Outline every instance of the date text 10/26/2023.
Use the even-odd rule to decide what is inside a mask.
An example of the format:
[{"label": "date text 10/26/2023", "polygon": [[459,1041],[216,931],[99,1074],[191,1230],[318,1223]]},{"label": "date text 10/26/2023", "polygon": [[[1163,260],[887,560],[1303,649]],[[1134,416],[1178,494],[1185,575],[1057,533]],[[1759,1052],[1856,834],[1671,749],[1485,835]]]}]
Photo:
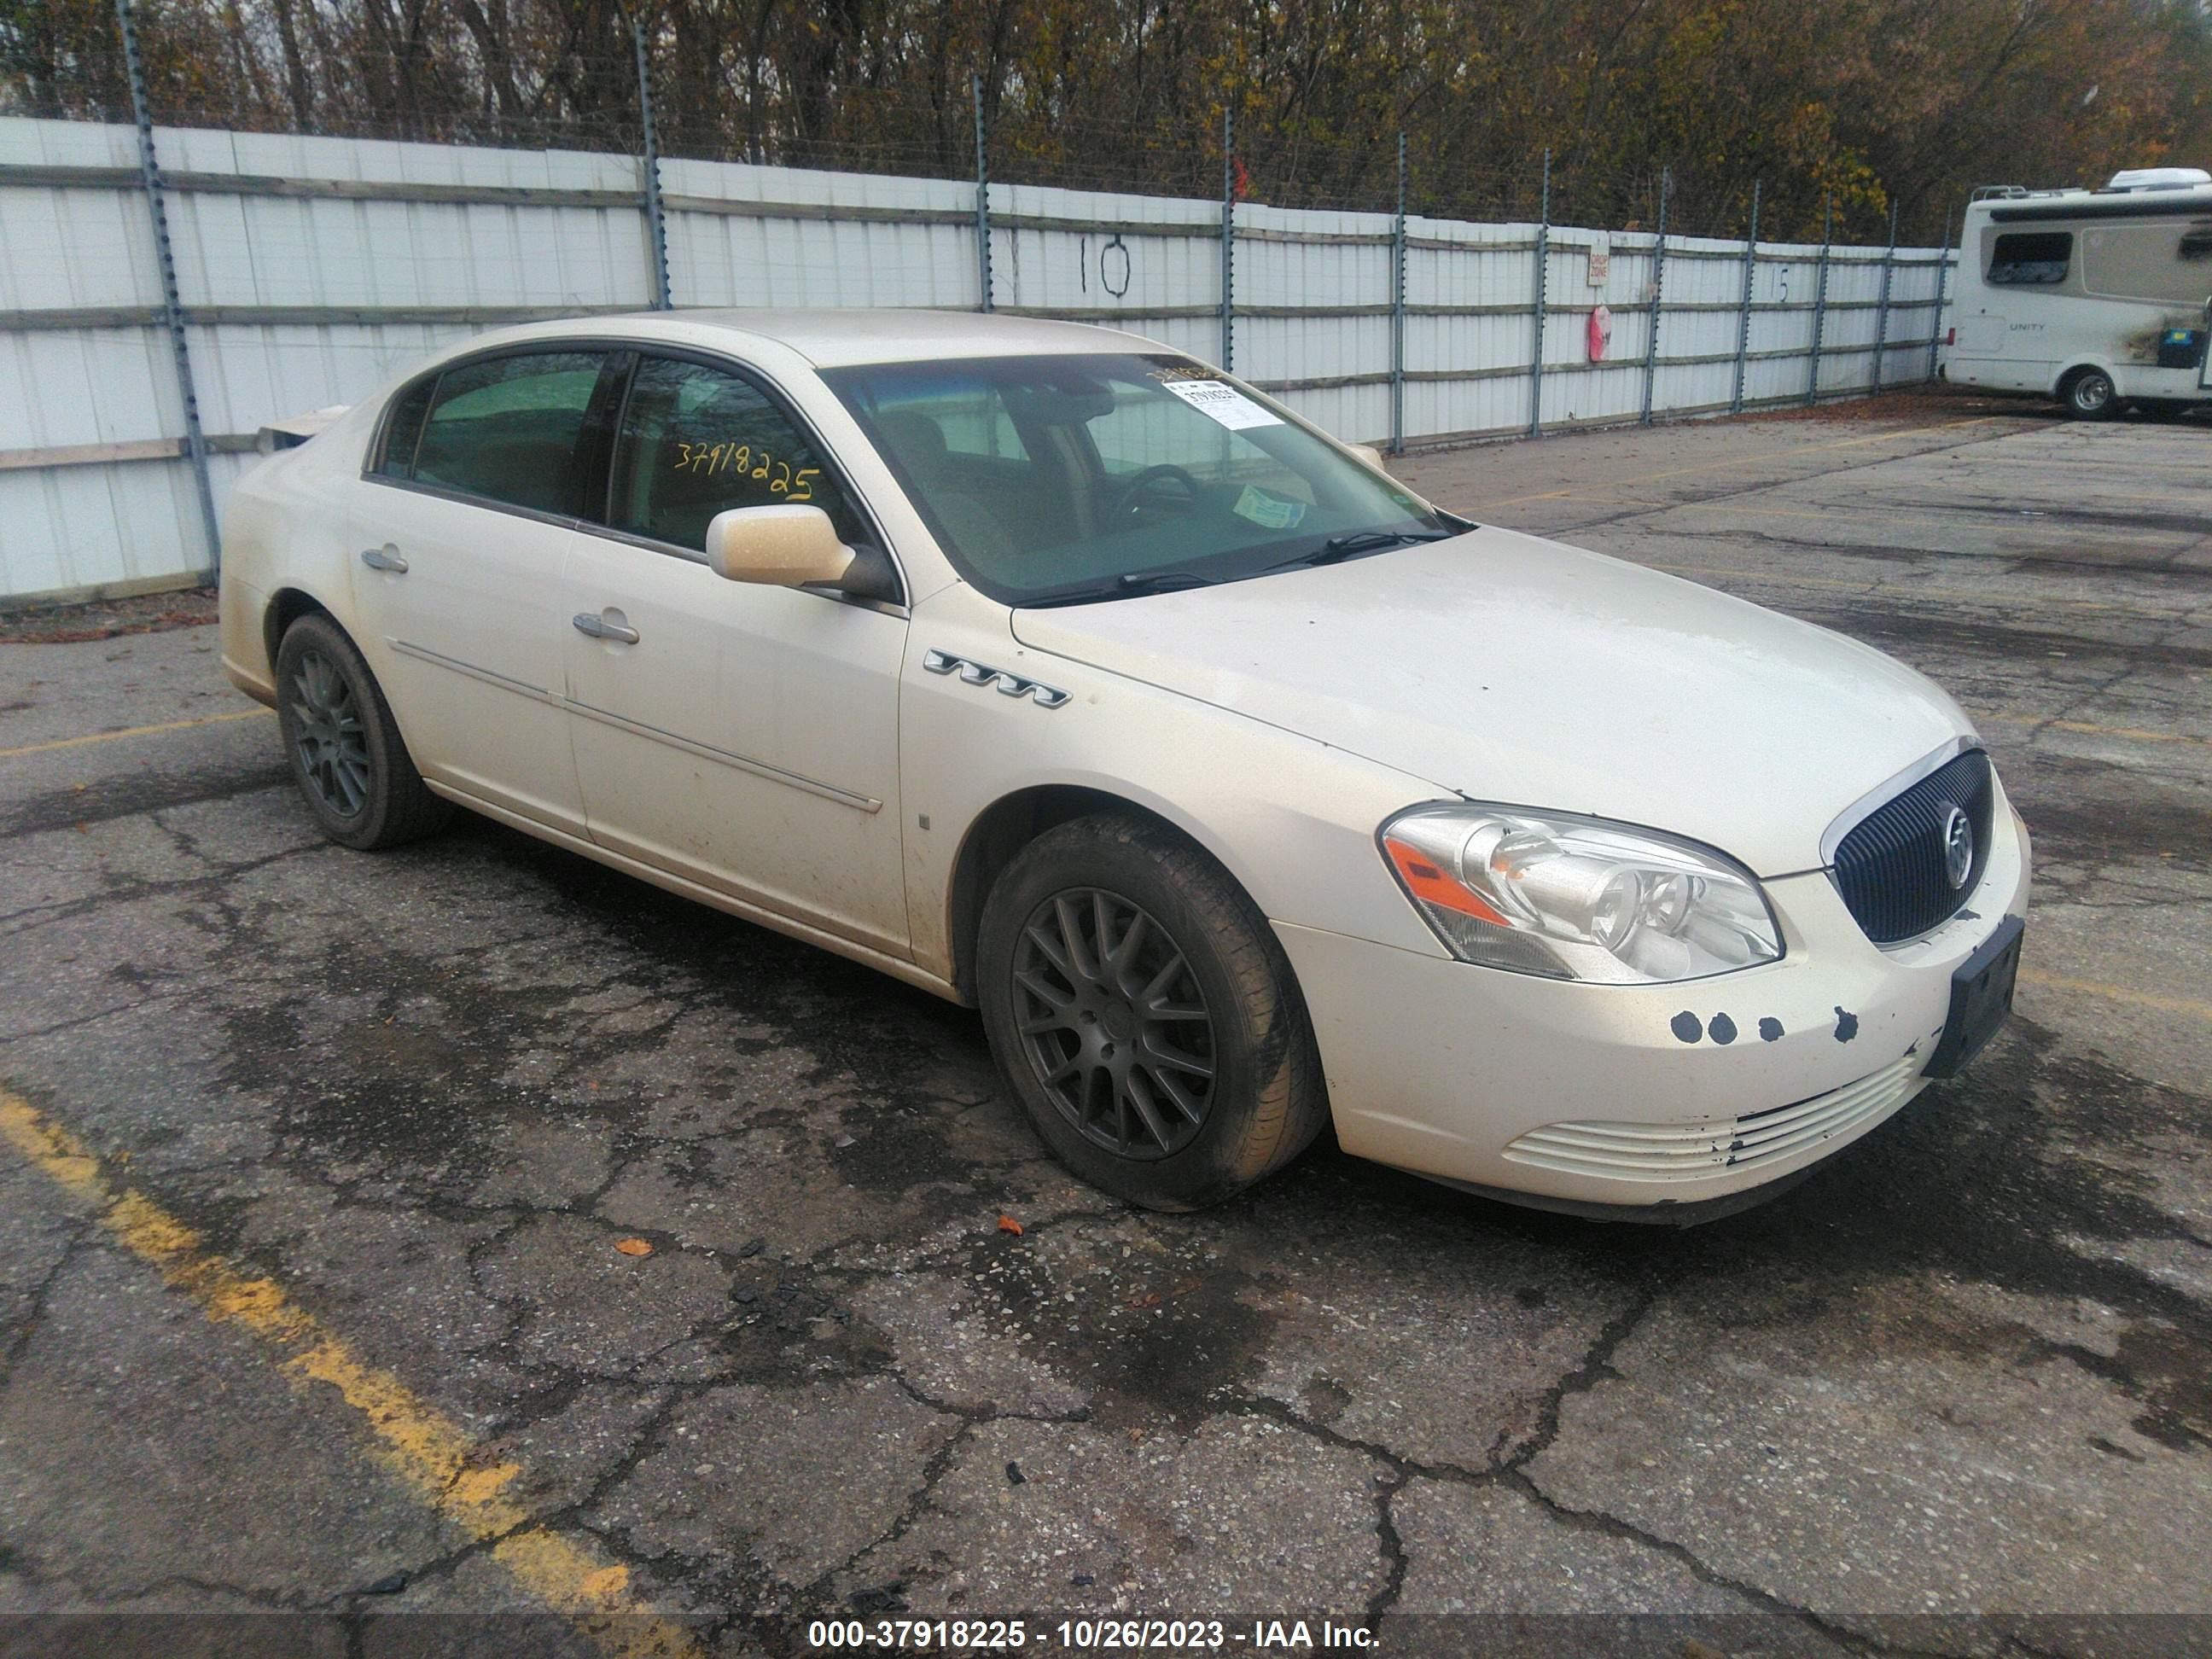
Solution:
[{"label": "date text 10/26/2023", "polygon": [[1375,1632],[1364,1624],[1291,1618],[1240,1620],[1106,1617],[1034,1622],[1025,1619],[891,1620],[817,1620],[807,1626],[807,1644],[815,1650],[901,1650],[954,1653],[1013,1652],[1027,1649],[1073,1653],[1181,1652],[1237,1650],[1257,1653],[1297,1653],[1322,1650],[1374,1651]]}]

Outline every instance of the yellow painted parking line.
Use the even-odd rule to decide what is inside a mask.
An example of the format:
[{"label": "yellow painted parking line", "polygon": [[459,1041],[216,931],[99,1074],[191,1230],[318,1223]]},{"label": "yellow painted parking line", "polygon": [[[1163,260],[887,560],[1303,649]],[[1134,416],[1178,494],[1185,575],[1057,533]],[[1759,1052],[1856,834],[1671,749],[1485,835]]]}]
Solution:
[{"label": "yellow painted parking line", "polygon": [[92,1151],[17,1095],[0,1088],[0,1138],[76,1200],[92,1207],[105,1231],[196,1303],[211,1322],[238,1327],[266,1342],[280,1357],[279,1369],[302,1389],[319,1384],[333,1389],[372,1437],[377,1459],[434,1512],[481,1544],[527,1592],[568,1617],[614,1659],[695,1659],[702,1651],[687,1630],[640,1607],[628,1594],[628,1568],[538,1524],[503,1492],[522,1472],[517,1464],[497,1458],[395,1376],[356,1358],[340,1337],[295,1304],[272,1279],[250,1275],[204,1248],[198,1234],[142,1194],[110,1178]]},{"label": "yellow painted parking line", "polygon": [[256,708],[218,714],[154,724],[0,749],[0,759],[58,750],[271,715],[274,711],[265,708]]},{"label": "yellow painted parking line", "polygon": [[[1648,560],[1632,560],[1644,567],[1680,575],[1758,580],[1788,586],[1801,586],[1860,592],[1870,598],[1880,596],[1877,578],[1848,579],[1807,576],[1790,572],[1692,565]],[[2176,612],[2069,599],[2054,600],[2052,608],[2071,611],[2092,611],[2169,623],[2183,620]],[[1987,603],[1988,594],[1975,591],[1914,584],[1893,586],[1889,591],[1899,598],[1945,599]],[[1850,557],[1852,550],[1839,546],[1833,550],[1839,555]]]},{"label": "yellow painted parking line", "polygon": [[2212,1002],[2137,991],[2106,982],[2054,975],[2023,967],[2018,975],[2021,981],[2045,988],[2073,992],[2152,1008],[2163,1012],[2187,1015],[2212,1024]]},{"label": "yellow painted parking line", "polygon": [[[1800,455],[1834,451],[1916,436],[1923,434],[1970,427],[2008,417],[1983,416],[1907,428],[1892,432],[1863,435],[1856,438],[1799,446],[1752,456],[1743,456],[1666,470],[1615,480],[1607,488],[1636,484],[1719,470],[1770,463]],[[1572,489],[1535,493],[1479,504],[1482,507],[1495,507],[1534,501],[1578,498],[1578,490]]]},{"label": "yellow painted parking line", "polygon": [[1978,720],[2090,735],[2111,737],[2131,742],[2182,744],[2212,747],[2212,738],[2149,729],[2113,726],[2086,722],[2015,714],[1983,712],[1974,716]]},{"label": "yellow painted parking line", "polygon": [[[1826,508],[1786,508],[1747,503],[1741,496],[1687,497],[1674,501],[1659,501],[1578,493],[1571,498],[1582,504],[1635,507],[1657,512],[1701,509],[1713,512],[1827,521],[1844,514],[1852,519],[1872,519],[1956,526],[1962,513],[1976,511],[2018,521],[2020,510],[1996,507],[1960,509],[1949,515],[1899,507],[1857,504]],[[2201,506],[2197,496],[2140,496],[2134,498],[2148,505],[2166,505],[2196,510]],[[2192,539],[2187,532],[2167,532],[2184,542]],[[1945,550],[1932,549],[1930,554],[1942,554]],[[1798,482],[1792,479],[1778,481],[1778,484]],[[1839,545],[1838,551],[1850,550]]]}]

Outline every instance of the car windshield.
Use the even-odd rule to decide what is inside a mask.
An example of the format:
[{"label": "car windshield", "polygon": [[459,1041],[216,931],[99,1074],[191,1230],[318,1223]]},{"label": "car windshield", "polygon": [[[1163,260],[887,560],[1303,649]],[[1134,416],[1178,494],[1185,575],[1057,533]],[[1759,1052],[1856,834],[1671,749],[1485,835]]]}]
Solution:
[{"label": "car windshield", "polygon": [[1300,562],[1320,562],[1448,535],[1460,526],[1250,389],[1176,355],[1085,354],[875,365],[824,371],[823,377],[888,460],[961,574],[988,594],[1010,605],[1083,602],[1246,577]]}]

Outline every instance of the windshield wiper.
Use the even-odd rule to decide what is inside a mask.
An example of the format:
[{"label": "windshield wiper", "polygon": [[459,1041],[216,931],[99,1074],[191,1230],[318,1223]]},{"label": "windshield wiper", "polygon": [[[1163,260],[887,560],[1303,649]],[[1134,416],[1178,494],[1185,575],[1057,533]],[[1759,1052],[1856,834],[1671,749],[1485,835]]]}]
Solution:
[{"label": "windshield wiper", "polygon": [[1124,592],[1156,592],[1172,587],[1190,587],[1217,585],[1220,579],[1186,570],[1156,570],[1123,574],[1115,579],[1115,586]]},{"label": "windshield wiper", "polygon": [[1427,543],[1447,539],[1459,532],[1449,530],[1429,531],[1370,530],[1330,537],[1321,547],[1264,568],[1261,574],[1293,568],[1326,565],[1364,554],[1411,544]]},{"label": "windshield wiper", "polygon": [[1217,585],[1221,579],[1187,570],[1152,570],[1121,574],[1110,583],[1028,602],[1025,608],[1043,608],[1079,604],[1145,593]]}]

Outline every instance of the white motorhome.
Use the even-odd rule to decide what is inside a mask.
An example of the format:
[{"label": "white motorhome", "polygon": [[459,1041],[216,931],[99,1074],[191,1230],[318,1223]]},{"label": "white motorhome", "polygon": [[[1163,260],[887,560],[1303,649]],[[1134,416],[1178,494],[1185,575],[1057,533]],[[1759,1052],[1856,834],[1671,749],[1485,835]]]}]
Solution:
[{"label": "white motorhome", "polygon": [[2207,343],[2212,333],[2212,174],[2196,168],[2166,167],[2120,172],[2102,189],[2027,190],[2018,186],[1984,186],[1967,206],[1941,356],[1941,375],[1959,385],[2055,396],[2079,418],[2103,418],[2131,404],[2157,413],[2173,413],[2193,403],[2212,400]]}]

